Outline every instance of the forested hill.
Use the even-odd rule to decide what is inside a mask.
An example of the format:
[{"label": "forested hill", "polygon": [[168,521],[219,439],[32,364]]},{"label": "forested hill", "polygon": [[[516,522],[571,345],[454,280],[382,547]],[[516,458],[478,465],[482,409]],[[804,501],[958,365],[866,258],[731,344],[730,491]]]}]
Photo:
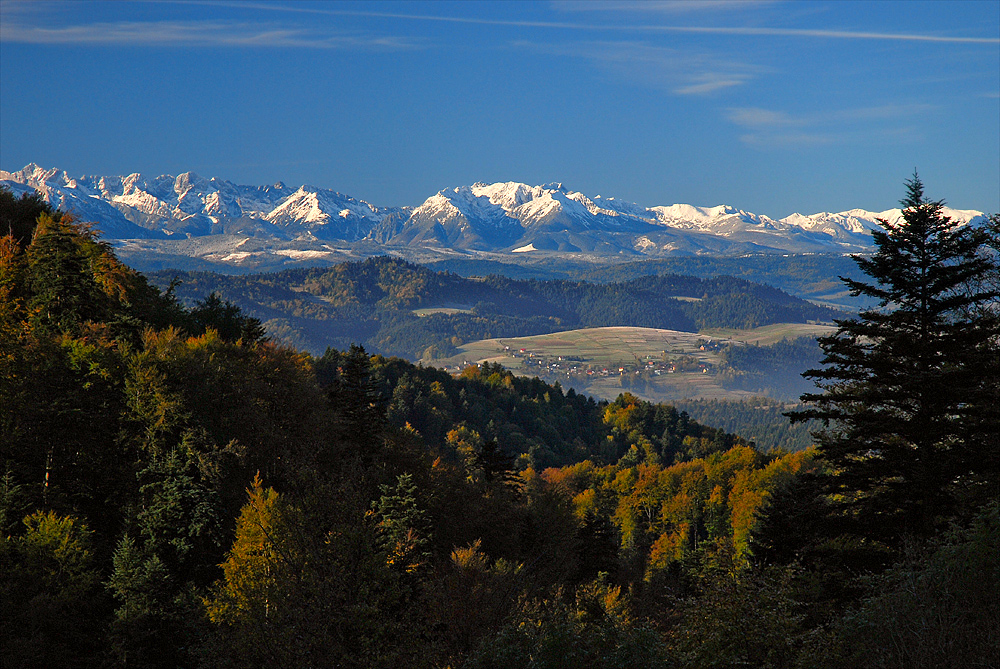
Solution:
[{"label": "forested hill", "polygon": [[496,275],[483,278],[465,278],[446,272],[437,272],[389,256],[322,269],[296,269],[273,274],[230,276],[207,273],[162,271],[150,275],[150,280],[163,289],[174,283],[174,294],[188,305],[213,292],[263,322],[271,337],[318,354],[328,346],[344,349],[352,343],[362,343],[369,351],[411,359],[447,357],[462,343],[486,338],[524,336],[586,327],[629,326],[692,331],[715,327],[748,328],[780,322],[828,321],[843,315],[826,307],[819,307],[774,288],[731,277],[702,278],[674,275],[639,277],[626,282],[597,284],[577,281],[516,280]]},{"label": "forested hill", "polygon": [[[221,666],[476,667],[493,655],[490,645],[529,599],[565,605],[555,594],[617,569],[619,540],[611,506],[621,506],[621,525],[638,549],[627,579],[641,583],[650,541],[660,536],[687,544],[688,530],[661,523],[647,529],[641,522],[643,501],[632,492],[637,474],[695,478],[702,487],[738,488],[733,504],[742,514],[734,526],[745,530],[762,492],[810,463],[809,453],[763,455],[737,436],[700,425],[681,412],[625,396],[604,404],[534,379],[519,379],[495,364],[468,368],[460,377],[352,349],[315,358],[262,339],[259,323],[225,302],[210,298],[187,310],[117,260],[87,229],[35,202],[6,200],[0,211],[11,235],[0,236],[0,611],[0,665],[24,667],[217,667]],[[647,657],[641,666],[654,666],[666,652],[659,634],[627,613],[621,587],[603,582],[594,586],[610,616],[594,630],[567,618],[588,653]],[[700,517],[707,500],[664,489],[656,504],[671,502],[686,516]],[[699,522],[693,537],[732,542],[733,524]],[[354,284],[342,299],[412,301],[405,291],[375,297]],[[578,518],[571,488],[585,489]],[[665,571],[678,561],[659,556],[656,568]],[[572,474],[546,467],[581,464]],[[436,275],[389,263],[428,278]],[[754,474],[761,481],[736,483]]]},{"label": "forested hill", "polygon": [[[975,236],[964,246],[966,276],[987,277],[988,288],[963,299],[958,279],[931,295],[958,305],[926,345],[904,319],[887,326],[871,365],[849,354],[839,366],[835,417],[852,431],[825,432],[819,449],[762,452],[742,438],[698,423],[677,408],[643,402],[628,394],[601,403],[539,380],[515,377],[495,364],[469,367],[458,376],[352,348],[315,357],[267,340],[258,321],[215,297],[186,308],[125,265],[87,229],[34,198],[16,199],[0,188],[0,308],[0,666],[158,669],[236,667],[487,669],[578,667],[620,669],[731,667],[994,667],[1000,618],[1000,509],[997,504],[997,314],[992,309],[1000,267]],[[383,301],[414,306],[423,291],[387,290],[348,269],[329,277],[331,297],[361,312]],[[547,305],[546,284],[513,283],[511,303]],[[360,269],[408,273],[444,284],[456,279],[385,260]],[[908,372],[944,350],[944,373],[918,376]],[[898,402],[900,381],[909,400],[933,388],[908,420]],[[837,337],[821,340],[824,350],[852,351]],[[880,250],[880,267],[904,267]],[[581,317],[564,296],[565,314]]]},{"label": "forested hill", "polygon": [[426,263],[427,267],[440,271],[449,271],[465,276],[498,274],[514,278],[565,279],[597,283],[626,282],[642,276],[671,274],[707,278],[729,276],[776,287],[793,295],[824,304],[847,307],[853,311],[869,304],[864,297],[850,296],[839,277],[859,279],[863,276],[852,256],[841,254],[758,254],[734,257],[722,256],[687,256],[614,263],[597,263],[558,258],[548,259],[544,262],[520,258],[505,262],[471,258],[439,260]]}]

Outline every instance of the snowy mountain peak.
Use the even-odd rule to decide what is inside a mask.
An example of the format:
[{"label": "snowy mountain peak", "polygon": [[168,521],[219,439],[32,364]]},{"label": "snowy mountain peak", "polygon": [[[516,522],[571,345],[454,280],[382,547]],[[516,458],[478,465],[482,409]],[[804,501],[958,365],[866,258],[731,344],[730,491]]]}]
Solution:
[{"label": "snowy mountain peak", "polygon": [[176,176],[174,187],[174,192],[180,196],[194,188],[203,189],[209,189],[213,185],[193,172],[186,172]]},{"label": "snowy mountain peak", "polygon": [[[725,204],[707,207],[682,204],[648,207],[612,197],[588,196],[556,182],[536,185],[513,181],[473,184],[442,189],[415,208],[385,208],[330,190],[308,185],[293,188],[280,181],[266,186],[238,185],[215,176],[207,179],[193,172],[147,178],[138,172],[123,176],[72,176],[58,169],[47,169],[32,163],[15,172],[0,171],[0,183],[18,194],[36,189],[54,206],[75,212],[82,220],[95,221],[106,237],[114,239],[193,238],[206,236],[251,237],[276,245],[331,240],[456,250],[531,253],[572,252],[616,257],[781,252],[862,252],[871,249],[871,230],[879,228],[879,218],[894,224],[903,214],[898,208],[874,213],[863,209],[805,215],[797,213],[778,220]],[[980,211],[945,209],[945,215],[966,224],[982,217]]]},{"label": "snowy mountain peak", "polygon": [[[305,185],[293,191],[282,182],[262,187],[237,185],[218,177],[207,179],[192,171],[148,179],[137,173],[121,176],[82,177],[72,178],[57,169],[46,170],[33,163],[17,172],[0,172],[0,181],[17,192],[36,189],[54,206],[75,212],[82,218],[97,221],[107,237],[113,238],[190,237],[217,234],[249,234],[265,236],[352,239],[363,239],[385,216],[398,209],[382,208],[330,191]],[[341,213],[346,210],[352,212],[348,217]]]}]

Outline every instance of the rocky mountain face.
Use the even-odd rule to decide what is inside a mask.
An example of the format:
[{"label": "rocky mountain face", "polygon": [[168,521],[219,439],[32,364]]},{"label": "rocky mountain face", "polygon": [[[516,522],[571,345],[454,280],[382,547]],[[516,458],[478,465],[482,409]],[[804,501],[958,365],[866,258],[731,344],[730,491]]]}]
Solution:
[{"label": "rocky mountain face", "polygon": [[148,239],[218,235],[243,235],[288,240],[300,237],[352,241],[365,238],[378,223],[398,209],[380,208],[336,192],[304,185],[296,189],[282,183],[266,186],[243,186],[216,178],[206,179],[189,172],[175,176],[164,175],[149,179],[137,173],[126,176],[73,177],[58,169],[47,169],[31,164],[17,172],[0,171],[0,182],[18,193],[32,188],[38,191],[53,205],[76,214],[81,219],[95,221],[105,237],[113,239]]},{"label": "rocky mountain face", "polygon": [[[282,262],[313,262],[363,248],[365,253],[421,249],[438,252],[523,254],[585,254],[591,256],[660,257],[674,255],[732,255],[750,253],[848,253],[869,250],[877,218],[893,222],[902,214],[898,208],[877,213],[856,209],[840,213],[796,214],[777,220],[729,206],[700,207],[683,204],[648,207],[611,198],[591,197],[557,183],[534,186],[513,182],[463,186],[442,190],[415,207],[380,207],[337,192],[305,185],[293,189],[280,182],[269,186],[243,186],[216,178],[206,179],[191,172],[147,178],[142,175],[72,177],[65,172],[31,164],[16,172],[0,171],[0,183],[17,194],[36,189],[53,205],[95,223],[105,238],[118,241],[125,254],[160,254],[255,267],[261,253],[282,258]],[[982,218],[978,211],[945,210],[952,218],[969,223]]]}]

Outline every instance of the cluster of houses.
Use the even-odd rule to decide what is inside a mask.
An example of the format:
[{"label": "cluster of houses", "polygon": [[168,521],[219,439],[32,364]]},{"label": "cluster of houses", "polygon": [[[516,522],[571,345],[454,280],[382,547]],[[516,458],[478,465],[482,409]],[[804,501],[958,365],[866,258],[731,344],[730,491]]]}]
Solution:
[{"label": "cluster of houses", "polygon": [[[669,359],[666,351],[661,352],[660,358],[649,355],[642,359],[637,357],[632,361],[609,365],[588,364],[579,358],[571,356],[554,356],[530,351],[523,348],[517,349],[505,348],[505,354],[512,358],[519,359],[521,368],[529,371],[541,377],[576,378],[582,380],[588,378],[634,375],[646,375],[656,376],[681,372],[709,374],[713,366],[709,363],[689,355],[680,355]],[[717,348],[703,348],[700,350],[717,350]]]},{"label": "cluster of houses", "polygon": [[[634,356],[633,360],[617,362],[613,364],[597,364],[589,363],[579,356],[561,356],[501,344],[503,355],[511,361],[504,365],[512,370],[548,380],[579,381],[585,386],[587,382],[603,377],[651,378],[667,374],[683,373],[710,374],[715,373],[715,367],[711,362],[682,351],[660,351],[659,355]],[[701,352],[718,352],[727,342],[709,339],[699,340],[697,348]],[[459,372],[476,362],[465,361],[447,368]]]}]

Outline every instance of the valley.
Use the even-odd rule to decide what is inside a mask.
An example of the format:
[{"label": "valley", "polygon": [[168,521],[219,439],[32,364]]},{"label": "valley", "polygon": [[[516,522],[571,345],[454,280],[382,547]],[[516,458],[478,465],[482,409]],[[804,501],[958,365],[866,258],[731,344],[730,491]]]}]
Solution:
[{"label": "valley", "polygon": [[[620,394],[675,405],[693,418],[751,438],[762,449],[800,450],[811,445],[813,424],[791,425],[782,413],[812,386],[800,373],[817,365],[820,353],[814,338],[831,331],[830,320],[846,315],[841,311],[819,306],[762,284],[724,276],[647,275],[642,272],[688,269],[704,274],[738,267],[736,259],[675,259],[601,267],[577,261],[542,265],[464,264],[456,268],[472,274],[475,270],[555,270],[576,277],[592,275],[597,281],[506,277],[496,274],[463,277],[441,266],[432,268],[385,256],[333,266],[251,275],[166,271],[150,274],[151,282],[165,289],[172,284],[175,297],[190,308],[213,292],[261,321],[271,339],[320,356],[329,347],[346,351],[352,344],[362,344],[369,353],[400,357],[455,374],[468,373],[474,364],[499,365],[527,381],[535,377],[584,395],[612,400]],[[774,256],[765,260],[743,259],[751,276],[769,275],[789,285],[808,285],[829,269],[829,258]]]},{"label": "valley", "polygon": [[[642,276],[622,282],[593,283],[585,281],[512,279],[497,275],[466,278],[385,256],[323,268],[288,270],[279,273],[238,276],[199,272],[162,271],[149,274],[153,283],[163,288],[173,285],[174,295],[189,307],[213,292],[261,321],[273,339],[319,355],[329,346],[344,349],[357,342],[371,352],[429,362],[455,358],[465,346],[477,341],[543,335],[591,328],[624,327],[670,330],[692,334],[712,328],[749,329],[786,323],[830,322],[845,312],[813,304],[769,286],[730,277]],[[642,355],[668,349],[658,343]],[[633,361],[632,353],[624,353],[624,362]]]},{"label": "valley", "polygon": [[826,335],[836,330],[833,326],[801,323],[783,323],[748,329],[713,329],[697,333],[649,328],[627,327],[589,328],[534,336],[481,340],[462,345],[454,356],[422,363],[457,372],[470,364],[498,363],[519,376],[535,377],[600,398],[613,399],[622,392],[628,392],[646,401],[671,403],[687,399],[742,401],[761,394],[731,386],[720,372],[728,364],[720,351],[729,346],[769,346],[785,340]]}]

